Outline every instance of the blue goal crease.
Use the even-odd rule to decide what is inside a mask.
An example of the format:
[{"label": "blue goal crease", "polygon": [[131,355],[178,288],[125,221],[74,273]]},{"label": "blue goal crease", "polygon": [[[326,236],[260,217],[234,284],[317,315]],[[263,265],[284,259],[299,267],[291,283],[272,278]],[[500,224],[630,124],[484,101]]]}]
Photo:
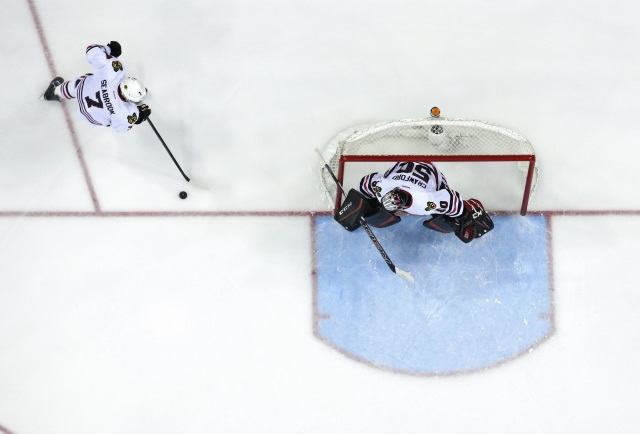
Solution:
[{"label": "blue goal crease", "polygon": [[392,228],[373,230],[394,264],[413,275],[416,284],[411,284],[390,271],[366,233],[360,229],[354,232],[347,232],[329,216],[316,218],[316,334],[340,351],[366,363],[390,370],[415,374],[451,374],[488,368],[527,352],[553,332],[546,216],[494,216],[495,229],[484,237],[465,245],[451,234],[442,234],[424,228],[420,218],[404,217],[402,222]]}]

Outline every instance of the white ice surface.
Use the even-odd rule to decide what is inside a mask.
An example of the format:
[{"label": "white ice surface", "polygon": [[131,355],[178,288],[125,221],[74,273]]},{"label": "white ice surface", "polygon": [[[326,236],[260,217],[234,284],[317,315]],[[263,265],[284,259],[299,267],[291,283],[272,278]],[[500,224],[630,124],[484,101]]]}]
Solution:
[{"label": "white ice surface", "polygon": [[[153,121],[187,174],[212,183],[208,193],[186,185],[149,126],[143,125],[124,135],[86,124],[70,108],[73,126],[100,209],[108,212],[215,211],[326,211],[314,150],[351,125],[425,116],[437,104],[446,116],[484,120],[509,127],[529,139],[536,148],[542,173],[531,211],[604,211],[603,216],[552,216],[552,233],[556,335],[532,353],[490,371],[457,377],[419,378],[379,371],[346,358],[314,338],[312,328],[311,224],[307,216],[134,217],[0,216],[0,428],[17,434],[122,433],[370,433],[635,432],[640,424],[638,284],[636,276],[639,215],[615,216],[605,212],[639,209],[640,106],[639,3],[631,1],[373,1],[121,1],[103,2],[14,0],[2,6],[0,129],[0,212],[91,212],[95,209],[62,108],[37,99],[52,77],[29,6],[36,8],[55,71],[68,79],[89,71],[83,52],[88,43],[122,42],[125,67],[147,84]],[[477,193],[492,209],[517,210],[510,188],[490,189],[491,182],[473,170],[448,175],[450,184],[467,195],[484,182],[490,184]],[[182,189],[190,194],[185,202],[177,198]]]}]

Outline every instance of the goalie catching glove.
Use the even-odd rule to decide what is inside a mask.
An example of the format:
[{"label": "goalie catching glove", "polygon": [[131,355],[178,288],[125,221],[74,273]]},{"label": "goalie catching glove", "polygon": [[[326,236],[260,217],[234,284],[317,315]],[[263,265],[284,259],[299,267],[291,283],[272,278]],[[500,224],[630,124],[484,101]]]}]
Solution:
[{"label": "goalie catching glove", "polygon": [[481,202],[476,199],[463,200],[464,209],[463,214],[458,217],[454,218],[443,215],[438,215],[431,219],[423,222],[423,226],[436,231],[445,233],[454,232],[457,237],[465,243],[470,243],[473,239],[481,237],[494,228],[493,221],[486,212]]},{"label": "goalie catching glove", "polygon": [[463,200],[465,212],[458,218],[459,226],[455,232],[456,236],[465,243],[468,243],[474,239],[479,238],[494,228],[494,225],[492,220],[486,212],[481,202],[476,199]]}]

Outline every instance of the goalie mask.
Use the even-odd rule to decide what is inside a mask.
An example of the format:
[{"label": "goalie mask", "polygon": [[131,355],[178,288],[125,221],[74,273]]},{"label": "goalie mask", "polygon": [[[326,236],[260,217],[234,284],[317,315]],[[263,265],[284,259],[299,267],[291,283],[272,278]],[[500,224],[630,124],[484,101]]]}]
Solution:
[{"label": "goalie mask", "polygon": [[399,188],[395,188],[385,194],[382,198],[382,204],[386,210],[392,212],[400,210],[404,210],[410,207],[412,203],[412,198],[410,193]]}]

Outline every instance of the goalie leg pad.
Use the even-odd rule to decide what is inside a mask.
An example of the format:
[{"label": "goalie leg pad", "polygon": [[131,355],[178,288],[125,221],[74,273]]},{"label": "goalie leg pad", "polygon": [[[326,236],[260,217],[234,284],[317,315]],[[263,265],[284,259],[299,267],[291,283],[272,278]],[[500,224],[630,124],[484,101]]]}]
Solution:
[{"label": "goalie leg pad", "polygon": [[423,222],[423,226],[432,230],[443,233],[449,233],[454,232],[457,228],[457,223],[455,219],[442,215],[434,215],[430,220],[426,220]]},{"label": "goalie leg pad", "polygon": [[364,216],[365,221],[371,226],[378,228],[383,228],[388,227],[400,222],[401,218],[389,212],[385,209],[383,207],[379,207],[375,212],[369,215]]},{"label": "goalie leg pad", "polygon": [[351,189],[348,194],[339,210],[334,215],[334,219],[349,231],[353,231],[361,226],[361,222],[360,218],[364,215],[368,208],[367,198],[354,189]]}]

